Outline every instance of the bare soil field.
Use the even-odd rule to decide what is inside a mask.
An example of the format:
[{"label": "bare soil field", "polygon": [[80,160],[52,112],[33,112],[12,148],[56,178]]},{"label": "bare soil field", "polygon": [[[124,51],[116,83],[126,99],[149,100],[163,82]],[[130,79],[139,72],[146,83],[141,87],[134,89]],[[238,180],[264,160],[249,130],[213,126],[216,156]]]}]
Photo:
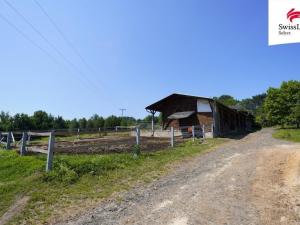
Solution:
[{"label": "bare soil field", "polygon": [[[106,137],[90,139],[83,139],[72,141],[60,141],[55,144],[55,153],[86,154],[111,153],[131,152],[133,147],[136,143],[136,138],[129,136],[108,136]],[[141,145],[140,144],[141,151],[146,151],[148,152],[155,151],[166,148],[170,145],[170,138],[148,137],[141,137],[140,141]],[[41,148],[47,149],[47,144],[36,144],[33,146]],[[176,144],[180,143],[185,140],[181,138],[176,138]]]},{"label": "bare soil field", "polygon": [[99,224],[103,225],[114,224],[133,224],[184,225],[193,224],[214,225],[218,224],[245,225],[293,225],[300,224],[300,145],[278,140],[272,138],[273,129],[265,129],[238,140],[233,140],[211,152],[199,157],[185,161],[175,166],[170,174],[147,186],[137,187],[133,190],[119,194],[117,198],[108,200],[82,215],[78,215],[60,224]]}]

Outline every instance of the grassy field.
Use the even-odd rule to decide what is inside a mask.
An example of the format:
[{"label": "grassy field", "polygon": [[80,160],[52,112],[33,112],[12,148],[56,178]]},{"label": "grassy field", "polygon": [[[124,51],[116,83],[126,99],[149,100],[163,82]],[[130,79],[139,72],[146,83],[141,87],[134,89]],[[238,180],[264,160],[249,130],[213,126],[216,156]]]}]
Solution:
[{"label": "grassy field", "polygon": [[278,129],[273,133],[273,137],[280,139],[282,139],[295,142],[300,142],[300,129]]},{"label": "grassy field", "polygon": [[215,146],[224,142],[224,139],[209,139],[203,144],[188,142],[173,149],[171,148],[152,153],[142,154],[136,159],[130,154],[87,155],[55,155],[54,170],[47,174],[44,172],[46,159],[44,155],[34,155],[21,157],[14,151],[0,150],[0,216],[4,214],[7,210],[16,200],[26,196],[30,198],[23,211],[13,218],[11,224],[22,222],[28,224],[42,224],[54,217],[61,218],[72,211],[72,214],[101,201],[102,199],[107,197],[118,191],[127,190],[135,185],[150,182],[159,177],[167,172],[171,162],[178,161],[191,156],[209,151]]}]

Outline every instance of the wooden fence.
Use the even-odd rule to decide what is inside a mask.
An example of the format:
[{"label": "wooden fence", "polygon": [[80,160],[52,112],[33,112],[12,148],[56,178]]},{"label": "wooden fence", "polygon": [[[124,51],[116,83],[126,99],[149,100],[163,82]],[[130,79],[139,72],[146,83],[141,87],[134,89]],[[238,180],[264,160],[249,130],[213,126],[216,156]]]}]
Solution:
[{"label": "wooden fence", "polygon": [[[26,132],[14,132],[22,137],[19,142],[16,142],[14,136],[13,132],[0,132],[0,144],[5,145],[5,148],[9,150],[12,146],[19,147],[20,156],[24,156],[28,152],[35,152],[45,154],[47,154],[46,172],[50,171],[53,167],[53,159],[55,144],[55,134],[61,134],[61,131],[41,132],[35,132],[30,131]],[[185,127],[190,138],[195,141],[196,137],[199,137],[199,132],[201,132],[203,138],[205,138],[205,126],[199,128],[199,126],[192,126],[190,127]],[[47,150],[41,147],[35,146],[29,146],[31,137],[48,137],[48,143]],[[174,135],[175,129],[172,127],[167,131],[169,135],[170,141],[170,147],[174,147],[176,143],[176,136]],[[140,127],[135,127],[134,131],[134,135],[136,140],[136,145],[141,145],[141,131]],[[78,136],[80,131],[78,129]]]}]

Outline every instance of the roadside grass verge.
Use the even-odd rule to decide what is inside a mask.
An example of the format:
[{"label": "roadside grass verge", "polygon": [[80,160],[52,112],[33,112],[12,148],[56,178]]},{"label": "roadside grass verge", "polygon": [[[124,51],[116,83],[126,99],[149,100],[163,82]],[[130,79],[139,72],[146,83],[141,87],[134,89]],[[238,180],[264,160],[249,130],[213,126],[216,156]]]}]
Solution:
[{"label": "roadside grass verge", "polygon": [[291,129],[278,129],[273,133],[273,137],[279,139],[288,140],[286,141],[300,142],[300,129],[293,129],[289,128]]},{"label": "roadside grass verge", "polygon": [[170,163],[179,161],[211,150],[216,146],[227,141],[224,139],[207,139],[204,143],[200,144],[189,141],[174,148],[170,148],[150,153],[143,153],[137,158],[128,153],[116,154],[94,155],[55,155],[54,160],[54,169],[49,173],[44,172],[46,159],[45,155],[31,155],[20,157],[16,151],[12,151],[0,150],[0,216],[2,216],[13,203],[19,198],[26,196],[30,197],[25,209],[11,220],[9,224],[43,224],[50,221],[54,221],[58,218],[63,219],[69,215],[83,210],[95,204],[117,192],[127,190],[138,184],[142,184],[150,182],[158,178],[169,171]]}]

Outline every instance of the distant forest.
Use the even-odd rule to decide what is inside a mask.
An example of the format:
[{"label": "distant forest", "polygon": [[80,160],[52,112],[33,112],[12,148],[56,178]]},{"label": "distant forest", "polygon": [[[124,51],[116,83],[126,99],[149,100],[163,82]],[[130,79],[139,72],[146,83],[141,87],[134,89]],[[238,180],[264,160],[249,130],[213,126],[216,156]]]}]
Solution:
[{"label": "distant forest", "polygon": [[[7,113],[3,112],[0,113],[0,131],[30,130],[40,130],[63,129],[90,129],[107,128],[105,129],[113,128],[117,126],[131,126],[139,124],[144,124],[151,123],[151,117],[150,115],[142,119],[136,119],[132,117],[120,117],[112,115],[106,118],[103,117],[96,114],[89,118],[88,119],[84,118],[70,120],[66,120],[60,116],[55,117],[48,113],[40,110],[33,113],[32,117],[24,113],[19,114],[19,113],[12,116]],[[155,122],[159,124],[160,117],[155,117]]]},{"label": "distant forest", "polygon": [[[255,116],[256,122],[262,126],[271,126],[278,125],[282,126],[289,125],[300,127],[300,81],[291,80],[293,81],[283,82],[279,88],[269,88],[266,93],[259,94],[243,100],[238,100],[229,95],[223,95],[213,98],[228,106],[234,107],[238,109],[245,110],[251,113]],[[2,111],[0,114],[0,131],[27,130],[40,130],[63,129],[78,129],[113,128],[117,126],[133,126],[139,124],[151,123],[151,117],[150,115],[142,119],[138,119],[131,117],[119,117],[113,115],[105,118],[96,114],[87,119],[83,118],[70,120],[66,120],[60,116],[55,117],[43,111],[37,111],[30,115],[19,113],[12,116],[8,113]],[[161,116],[155,117],[155,124],[161,124]]]}]

